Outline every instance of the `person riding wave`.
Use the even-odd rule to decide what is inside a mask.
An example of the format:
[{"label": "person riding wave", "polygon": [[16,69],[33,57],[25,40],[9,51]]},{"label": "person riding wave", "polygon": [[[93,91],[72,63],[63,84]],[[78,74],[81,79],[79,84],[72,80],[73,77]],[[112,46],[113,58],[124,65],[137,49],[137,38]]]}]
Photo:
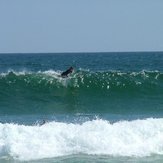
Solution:
[{"label": "person riding wave", "polygon": [[68,77],[68,75],[72,73],[74,70],[74,69],[75,68],[71,67],[65,71],[62,73],[61,72],[61,77]]}]

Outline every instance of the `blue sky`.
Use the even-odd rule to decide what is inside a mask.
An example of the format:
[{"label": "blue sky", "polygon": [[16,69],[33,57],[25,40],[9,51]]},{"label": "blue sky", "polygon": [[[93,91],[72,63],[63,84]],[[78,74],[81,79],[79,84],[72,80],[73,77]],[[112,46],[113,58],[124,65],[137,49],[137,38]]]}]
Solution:
[{"label": "blue sky", "polygon": [[12,53],[47,52],[101,52],[124,51],[163,51],[163,0],[0,0],[0,53]]}]

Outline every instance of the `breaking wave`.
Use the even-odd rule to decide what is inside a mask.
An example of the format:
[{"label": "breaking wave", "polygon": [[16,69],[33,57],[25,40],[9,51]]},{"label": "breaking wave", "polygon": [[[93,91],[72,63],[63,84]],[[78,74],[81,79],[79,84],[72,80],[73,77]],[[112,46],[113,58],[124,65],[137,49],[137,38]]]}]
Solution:
[{"label": "breaking wave", "polygon": [[[162,112],[161,107],[162,109],[163,89],[163,73],[158,71],[125,72],[111,71],[97,72],[93,72],[86,70],[78,70],[67,78],[62,78],[60,75],[61,71],[57,71],[51,70],[46,71],[30,72],[26,71],[16,72],[11,70],[5,73],[0,73],[0,105],[1,107],[0,114],[10,114],[27,113],[31,114],[38,113],[46,113],[50,114],[54,113],[85,113],[94,112],[98,113],[102,112],[113,113],[124,113],[126,109],[128,112],[133,113],[137,110],[145,112],[149,111],[158,113]],[[153,103],[146,105],[146,99],[147,99]],[[154,104],[159,104],[160,106],[156,108]],[[133,104],[135,99],[137,105]],[[135,107],[138,105],[136,109]]]},{"label": "breaking wave", "polygon": [[1,73],[0,76],[0,86],[8,87],[12,86],[13,87],[19,84],[24,88],[28,88],[32,89],[36,87],[38,88],[36,89],[45,89],[52,88],[69,87],[85,89],[93,89],[106,90],[115,91],[136,90],[137,92],[137,89],[147,91],[154,89],[153,90],[158,88],[160,91],[160,88],[163,89],[163,73],[158,71],[152,71],[130,72],[109,71],[103,72],[95,72],[79,70],[68,78],[64,78],[60,77],[60,75],[61,71],[57,71],[50,70],[48,71],[29,72],[23,71],[21,72],[9,71],[6,73]]},{"label": "breaking wave", "polygon": [[20,160],[35,160],[45,158],[51,158],[61,156],[76,154],[99,155],[117,156],[142,157],[149,156],[153,154],[163,155],[163,119],[158,119],[148,118],[150,119],[127,121],[120,121],[115,123],[111,123],[108,121],[100,119],[93,120],[91,121],[87,121],[81,124],[69,123],[57,122],[55,121],[47,123],[41,126],[37,125],[33,126],[29,126],[14,124],[0,124],[0,158],[2,157],[9,156],[15,159]]}]

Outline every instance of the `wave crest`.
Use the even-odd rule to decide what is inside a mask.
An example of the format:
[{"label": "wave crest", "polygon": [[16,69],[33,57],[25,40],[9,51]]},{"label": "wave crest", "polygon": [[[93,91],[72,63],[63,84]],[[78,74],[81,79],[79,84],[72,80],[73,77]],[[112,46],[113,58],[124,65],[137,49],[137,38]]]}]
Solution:
[{"label": "wave crest", "polygon": [[60,75],[61,71],[57,71],[50,70],[46,71],[30,72],[23,71],[21,72],[9,71],[6,73],[1,73],[0,76],[0,80],[2,84],[13,84],[19,83],[20,85],[20,82],[25,85],[37,86],[38,88],[40,85],[43,87],[63,87],[85,88],[89,89],[93,88],[95,89],[114,90],[118,90],[116,89],[122,90],[133,89],[133,90],[141,88],[148,89],[162,88],[163,86],[162,84],[163,80],[163,75],[160,71],[155,71],[127,72],[110,71],[104,72],[94,72],[78,70],[74,74],[67,78],[62,78]]}]

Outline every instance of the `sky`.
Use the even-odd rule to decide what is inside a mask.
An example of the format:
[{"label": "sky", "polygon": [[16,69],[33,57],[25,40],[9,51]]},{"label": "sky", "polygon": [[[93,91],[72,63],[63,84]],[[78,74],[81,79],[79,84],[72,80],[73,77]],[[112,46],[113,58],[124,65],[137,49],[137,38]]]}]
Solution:
[{"label": "sky", "polygon": [[163,0],[0,0],[0,53],[40,53],[49,52],[107,52],[142,51],[163,51]]}]

